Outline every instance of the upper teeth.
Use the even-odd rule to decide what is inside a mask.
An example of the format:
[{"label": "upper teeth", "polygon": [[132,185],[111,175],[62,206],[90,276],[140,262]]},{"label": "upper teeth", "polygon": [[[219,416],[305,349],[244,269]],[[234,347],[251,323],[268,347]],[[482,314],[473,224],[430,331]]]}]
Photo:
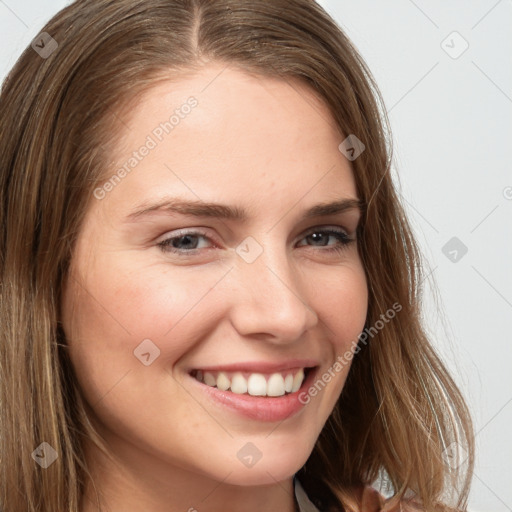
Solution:
[{"label": "upper teeth", "polygon": [[300,369],[281,373],[274,373],[270,375],[266,375],[259,373],[254,373],[244,374],[240,372],[203,372],[199,370],[195,374],[195,378],[207,385],[225,391],[229,390],[234,393],[239,394],[247,393],[253,396],[268,396],[275,397],[282,396],[286,393],[295,392],[299,390],[304,379],[304,369]]}]

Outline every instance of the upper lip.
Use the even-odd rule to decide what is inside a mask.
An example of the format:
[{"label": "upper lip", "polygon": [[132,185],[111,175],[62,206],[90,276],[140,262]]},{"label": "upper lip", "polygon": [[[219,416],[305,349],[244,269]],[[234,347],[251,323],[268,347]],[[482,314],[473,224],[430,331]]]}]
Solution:
[{"label": "upper lip", "polygon": [[318,366],[318,362],[311,359],[292,359],[292,360],[268,362],[264,361],[241,362],[235,363],[217,365],[197,366],[190,370],[198,370],[216,372],[224,371],[229,372],[235,372],[237,371],[253,373],[276,373],[288,370],[302,368],[309,368]]}]

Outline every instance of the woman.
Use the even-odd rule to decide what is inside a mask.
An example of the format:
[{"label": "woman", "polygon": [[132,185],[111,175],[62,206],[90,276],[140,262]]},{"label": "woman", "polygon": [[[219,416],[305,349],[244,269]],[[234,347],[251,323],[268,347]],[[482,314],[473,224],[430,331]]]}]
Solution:
[{"label": "woman", "polygon": [[[203,511],[460,510],[465,508],[473,463],[472,423],[465,402],[425,335],[419,316],[420,257],[390,177],[389,131],[376,85],[360,56],[337,25],[314,1],[215,0],[83,0],[66,7],[49,22],[10,72],[1,92],[1,289],[2,471],[0,501],[2,511]],[[372,488],[385,481],[390,499]]]}]

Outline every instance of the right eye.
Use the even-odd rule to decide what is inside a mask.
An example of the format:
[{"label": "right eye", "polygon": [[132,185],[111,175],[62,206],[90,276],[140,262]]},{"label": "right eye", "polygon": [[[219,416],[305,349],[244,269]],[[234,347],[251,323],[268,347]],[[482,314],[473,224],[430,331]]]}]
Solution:
[{"label": "right eye", "polygon": [[195,254],[197,250],[205,248],[198,241],[198,239],[209,239],[205,232],[195,230],[197,231],[186,231],[167,238],[157,244],[164,254],[170,252],[178,254]]}]

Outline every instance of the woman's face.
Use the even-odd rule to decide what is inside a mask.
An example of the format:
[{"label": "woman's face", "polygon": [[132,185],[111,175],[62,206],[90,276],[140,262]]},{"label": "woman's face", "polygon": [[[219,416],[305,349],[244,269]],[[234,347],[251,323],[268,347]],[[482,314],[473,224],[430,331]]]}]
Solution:
[{"label": "woman's face", "polygon": [[[119,140],[112,158],[108,184],[96,189],[76,245],[63,301],[63,322],[73,365],[92,417],[111,450],[124,466],[147,470],[173,468],[236,485],[267,484],[291,477],[306,461],[342,390],[351,362],[344,354],[352,350],[367,316],[367,286],[355,238],[360,211],[350,202],[358,199],[351,165],[337,148],[343,140],[327,107],[303,84],[256,76],[212,63],[193,76],[158,84],[143,96],[132,111],[118,113]],[[341,209],[319,212],[318,206],[341,201]]]}]

